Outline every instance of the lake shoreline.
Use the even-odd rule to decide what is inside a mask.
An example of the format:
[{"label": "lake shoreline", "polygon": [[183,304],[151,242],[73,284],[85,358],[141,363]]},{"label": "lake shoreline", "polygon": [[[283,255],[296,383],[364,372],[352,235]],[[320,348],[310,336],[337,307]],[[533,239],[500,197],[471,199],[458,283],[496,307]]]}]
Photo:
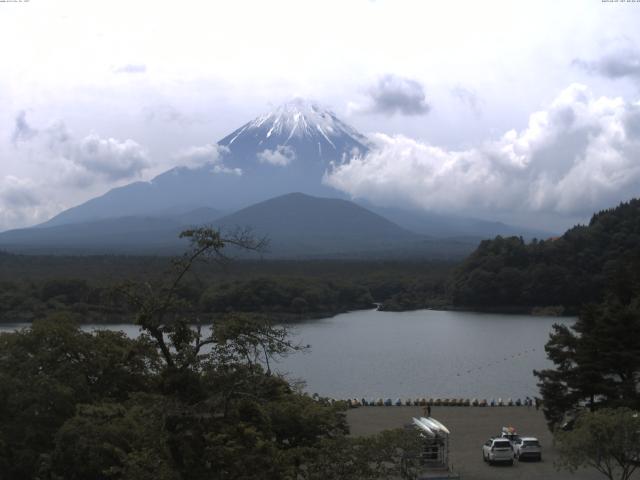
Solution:
[{"label": "lake shoreline", "polygon": [[[252,315],[262,315],[272,319],[274,324],[289,325],[294,325],[311,321],[335,317],[339,315],[372,310],[381,312],[398,313],[425,311],[481,313],[489,314],[519,315],[533,317],[549,317],[568,318],[578,316],[578,308],[565,308],[560,306],[534,307],[503,306],[497,307],[485,307],[442,305],[435,307],[424,307],[405,309],[388,309],[381,303],[377,303],[368,308],[350,310],[346,309],[316,312],[304,314],[261,312],[234,312],[236,313]],[[86,321],[79,321],[79,325],[136,325],[135,322],[120,317],[115,319],[104,321],[100,319],[92,318]],[[13,319],[0,319],[0,325],[23,324],[31,324],[35,320]],[[75,317],[78,313],[69,312]],[[215,315],[223,315],[221,312]]]},{"label": "lake shoreline", "polygon": [[471,306],[458,306],[448,305],[450,306],[435,308],[426,308],[430,310],[467,312],[476,313],[509,314],[524,315],[534,317],[538,317],[542,316],[547,317],[573,317],[578,314],[579,309],[575,307],[553,306],[529,306],[525,307],[519,306],[497,306],[493,307]]},{"label": "lake shoreline", "polygon": [[[549,362],[543,350],[554,323],[570,324],[571,320],[554,317],[533,317],[528,316],[428,310],[396,313],[366,309],[305,322],[279,324],[289,330],[289,338],[294,344],[311,345],[310,349],[274,360],[275,370],[295,383],[299,379],[306,381],[305,391],[339,399],[355,398],[368,400],[382,398],[449,398],[522,399],[539,395],[532,372],[546,368]],[[109,324],[94,324],[78,325],[84,331],[106,330],[121,331],[134,338],[141,334],[140,326],[131,323]],[[9,332],[32,326],[26,323],[0,324],[0,331]],[[205,336],[212,326],[203,323]]]}]

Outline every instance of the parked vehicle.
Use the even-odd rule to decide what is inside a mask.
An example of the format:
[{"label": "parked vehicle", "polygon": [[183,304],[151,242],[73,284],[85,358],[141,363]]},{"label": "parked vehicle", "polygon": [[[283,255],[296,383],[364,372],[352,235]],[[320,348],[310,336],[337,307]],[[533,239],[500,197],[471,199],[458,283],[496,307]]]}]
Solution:
[{"label": "parked vehicle", "polygon": [[509,426],[507,427],[502,427],[501,437],[506,439],[510,441],[513,447],[515,442],[515,441],[519,439],[520,437],[517,432],[515,428],[513,426]]},{"label": "parked vehicle", "polygon": [[507,439],[500,437],[491,438],[482,446],[483,456],[483,460],[491,465],[496,462],[504,462],[513,465],[514,457],[514,452],[513,447]]},{"label": "parked vehicle", "polygon": [[542,453],[541,446],[537,438],[533,437],[521,437],[514,442],[514,446],[515,456],[518,460],[523,459],[529,458],[534,459],[540,461],[542,458]]}]

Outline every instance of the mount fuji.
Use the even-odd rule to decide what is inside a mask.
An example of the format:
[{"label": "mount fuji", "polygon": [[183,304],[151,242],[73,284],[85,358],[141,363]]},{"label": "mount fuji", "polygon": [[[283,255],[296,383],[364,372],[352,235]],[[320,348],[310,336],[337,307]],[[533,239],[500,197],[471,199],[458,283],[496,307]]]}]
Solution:
[{"label": "mount fuji", "polygon": [[59,214],[48,221],[35,227],[0,233],[0,248],[27,253],[174,253],[185,247],[178,237],[179,232],[192,225],[209,224],[220,227],[253,227],[256,235],[266,235],[273,240],[272,255],[281,257],[322,255],[425,256],[432,258],[459,258],[472,251],[481,239],[501,234],[544,238],[547,234],[478,219],[449,217],[421,211],[386,208],[364,203],[357,205],[323,182],[324,175],[337,165],[350,161],[353,156],[366,154],[372,147],[366,137],[317,104],[298,99],[283,105],[247,123],[219,141],[215,147],[221,154],[219,159],[194,168],[176,167],[157,176],[148,182],[137,182],[117,188]]},{"label": "mount fuji", "polygon": [[40,226],[53,226],[126,216],[163,215],[167,212],[186,212],[196,208],[207,207],[229,212],[272,197],[292,192],[299,192],[324,197],[344,197],[340,192],[321,183],[325,172],[333,166],[349,160],[352,155],[366,153],[370,147],[367,138],[337,118],[333,112],[308,101],[296,99],[260,116],[236,130],[218,142],[222,163],[210,163],[196,168],[176,167],[157,176],[148,182],[137,182],[111,190],[105,194],[62,212]]}]

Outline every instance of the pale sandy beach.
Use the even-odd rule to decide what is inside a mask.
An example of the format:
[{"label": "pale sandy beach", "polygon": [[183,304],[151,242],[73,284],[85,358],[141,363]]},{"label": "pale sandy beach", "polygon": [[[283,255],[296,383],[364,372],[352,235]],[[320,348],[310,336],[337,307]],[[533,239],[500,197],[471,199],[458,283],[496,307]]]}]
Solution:
[{"label": "pale sandy beach", "polygon": [[[603,475],[594,470],[585,470],[572,474],[566,471],[558,471],[553,464],[557,456],[553,447],[551,434],[547,428],[542,412],[532,407],[432,407],[432,416],[446,425],[451,430],[450,443],[450,459],[455,471],[461,474],[464,480],[486,480],[501,479],[522,480],[537,479],[588,480],[605,479]],[[502,426],[515,426],[520,434],[537,437],[543,446],[543,460],[539,462],[515,462],[513,466],[489,466],[482,461],[481,445],[491,436],[498,435]],[[423,415],[421,407],[397,407],[362,407],[349,410],[347,415],[352,435],[369,435],[391,428],[397,428],[411,422],[411,417]],[[640,478],[637,473],[633,478]]]}]

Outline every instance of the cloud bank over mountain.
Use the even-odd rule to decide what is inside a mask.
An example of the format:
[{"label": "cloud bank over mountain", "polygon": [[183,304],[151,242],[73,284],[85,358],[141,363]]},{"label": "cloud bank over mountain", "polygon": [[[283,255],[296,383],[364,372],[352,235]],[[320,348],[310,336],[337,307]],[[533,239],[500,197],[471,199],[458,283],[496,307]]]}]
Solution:
[{"label": "cloud bank over mountain", "polygon": [[0,178],[0,230],[5,225],[10,225],[23,224],[25,220],[42,218],[55,212],[56,208],[55,204],[47,204],[32,181],[11,176]]},{"label": "cloud bank over mountain", "polygon": [[210,143],[205,145],[197,146],[192,146],[181,150],[173,157],[175,166],[181,166],[189,168],[198,168],[208,164],[220,168],[224,169],[225,167],[223,163],[223,155],[228,152],[228,148],[217,144]]},{"label": "cloud bank over mountain", "polygon": [[[396,2],[361,0],[350,2],[330,0],[310,5],[295,1],[239,3],[186,1],[187,6],[177,11],[174,5],[156,3],[151,11],[143,2],[65,2],[30,2],[27,8],[7,5],[0,16],[0,41],[7,46],[0,71],[0,187],[5,192],[33,188],[33,199],[44,199],[47,208],[11,210],[13,220],[0,225],[1,229],[46,221],[45,211],[66,210],[135,180],[148,181],[178,165],[193,169],[212,158],[212,145],[248,119],[294,97],[317,98],[357,131],[382,133],[392,140],[380,141],[383,151],[398,150],[398,171],[393,171],[391,160],[380,163],[389,173],[379,180],[363,166],[334,173],[336,185],[368,197],[387,198],[393,187],[400,193],[394,203],[482,209],[503,205],[512,212],[533,212],[523,221],[544,228],[547,221],[542,212],[578,211],[569,180],[578,178],[579,165],[602,165],[605,161],[595,161],[595,137],[605,142],[606,132],[594,136],[575,168],[558,159],[559,167],[534,167],[542,153],[532,150],[530,163],[518,169],[494,152],[505,131],[515,130],[521,142],[532,112],[547,111],[558,92],[575,82],[588,85],[593,98],[622,99],[627,107],[638,97],[640,82],[640,9],[618,3],[542,0],[534,2],[429,2],[409,0],[399,8]],[[608,172],[593,171],[581,195],[588,198],[585,206],[607,207],[634,189]],[[278,148],[287,142],[260,144],[263,162],[251,165],[277,177],[304,168],[313,152],[296,149],[294,158]],[[405,189],[422,178],[407,179],[403,168],[417,174],[427,165],[437,173],[432,189],[419,196],[419,188]],[[516,181],[517,202],[504,201],[492,190],[477,202],[483,179],[507,192]],[[558,219],[558,231],[586,217]],[[445,199],[446,188],[459,189],[459,199]],[[429,160],[436,150],[450,168]],[[492,209],[490,219],[514,222],[500,216]],[[334,148],[320,140],[322,153]],[[246,162],[228,168],[241,168],[247,178]],[[608,192],[615,186],[621,186],[618,196]],[[227,168],[224,157],[214,168]],[[414,164],[405,164],[404,157],[415,157]],[[225,19],[212,28],[212,18]],[[577,144],[581,133],[573,132]],[[9,202],[0,207],[9,212]]]},{"label": "cloud bank over mountain", "polygon": [[[130,138],[122,140],[109,137],[102,137],[93,132],[80,138],[69,130],[63,121],[55,121],[43,128],[36,128],[27,121],[26,112],[20,111],[15,118],[13,131],[11,137],[13,152],[16,157],[41,163],[44,170],[50,172],[48,176],[36,180],[9,175],[0,178],[0,229],[15,225],[19,226],[36,222],[46,218],[62,207],[55,199],[56,192],[64,190],[84,189],[94,185],[111,184],[138,178],[151,164],[146,148]],[[55,169],[50,168],[51,163],[55,163]]]},{"label": "cloud bank over mountain", "polygon": [[296,159],[296,153],[292,148],[286,145],[278,145],[274,150],[266,149],[258,154],[258,162],[270,164],[276,166],[286,166]]},{"label": "cloud bank over mountain", "polygon": [[64,122],[58,121],[42,129],[36,129],[27,123],[25,112],[20,112],[16,118],[14,131],[12,138],[16,148],[27,148],[35,155],[55,157],[64,176],[63,182],[83,184],[91,183],[99,179],[113,181],[132,178],[140,175],[142,171],[150,166],[148,155],[145,148],[132,139],[119,140],[114,138],[104,138],[95,133],[91,133],[81,138],[77,138],[73,133],[68,130]]},{"label": "cloud bank over mountain", "polygon": [[435,211],[484,213],[492,211],[543,212],[567,215],[587,215],[596,210],[640,194],[640,102],[630,102],[614,97],[596,97],[585,85],[573,84],[560,93],[546,109],[531,114],[526,129],[508,131],[500,138],[469,149],[458,151],[436,146],[401,135],[376,134],[374,138],[377,148],[334,169],[325,179],[327,183],[358,198],[364,198],[381,205],[410,205]]}]

